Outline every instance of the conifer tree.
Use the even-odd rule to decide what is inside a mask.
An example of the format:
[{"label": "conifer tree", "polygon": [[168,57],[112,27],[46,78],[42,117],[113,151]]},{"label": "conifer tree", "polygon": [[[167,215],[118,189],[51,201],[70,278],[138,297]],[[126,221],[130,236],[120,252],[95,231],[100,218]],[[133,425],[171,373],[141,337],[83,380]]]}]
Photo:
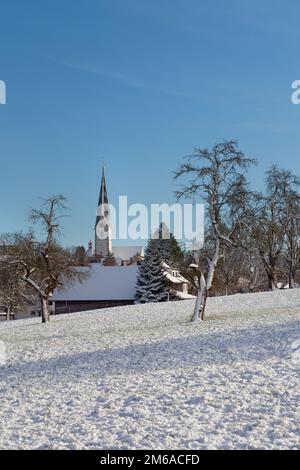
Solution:
[{"label": "conifer tree", "polygon": [[183,252],[179,244],[173,234],[169,230],[165,223],[160,223],[159,229],[157,231],[154,236],[154,238],[157,238],[158,243],[158,247],[162,260],[168,264],[173,267],[178,267],[182,264],[184,257]]},{"label": "conifer tree", "polygon": [[117,264],[116,260],[112,252],[108,252],[108,253],[105,257],[103,261],[103,265],[106,266],[116,266]]},{"label": "conifer tree", "polygon": [[169,290],[165,279],[163,275],[162,264],[162,260],[159,249],[158,240],[149,240],[145,252],[145,256],[139,267],[137,283],[136,296],[137,301],[141,303],[160,302],[169,300]]},{"label": "conifer tree", "polygon": [[87,263],[87,257],[85,249],[83,246],[78,246],[74,248],[73,247],[72,254],[74,258],[74,263],[78,266],[85,266]]}]

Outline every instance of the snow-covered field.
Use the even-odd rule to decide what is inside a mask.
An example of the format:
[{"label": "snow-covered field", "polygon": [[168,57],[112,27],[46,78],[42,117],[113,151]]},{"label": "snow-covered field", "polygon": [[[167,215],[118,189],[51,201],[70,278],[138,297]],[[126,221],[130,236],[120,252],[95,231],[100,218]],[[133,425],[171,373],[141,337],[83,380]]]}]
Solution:
[{"label": "snow-covered field", "polygon": [[195,449],[230,448],[238,449],[269,448],[300,449],[299,421],[300,315],[300,290],[267,293],[238,295],[209,299],[207,320],[196,325],[188,322],[193,306],[192,301],[124,307],[87,313],[80,313],[53,317],[50,324],[41,325],[39,318],[0,323],[0,448],[25,449],[146,449],[191,448]]}]

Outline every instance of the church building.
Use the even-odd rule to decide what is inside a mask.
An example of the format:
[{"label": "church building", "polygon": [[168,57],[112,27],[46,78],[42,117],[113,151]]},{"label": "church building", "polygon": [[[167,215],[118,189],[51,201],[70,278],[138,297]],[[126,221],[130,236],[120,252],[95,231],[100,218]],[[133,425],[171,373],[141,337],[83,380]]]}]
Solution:
[{"label": "church building", "polygon": [[102,262],[108,254],[112,253],[117,261],[117,265],[129,265],[136,264],[136,261],[143,258],[144,252],[143,246],[113,246],[112,241],[112,227],[106,223],[105,219],[109,218],[109,202],[104,171],[102,167],[102,173],[98,203],[94,230],[95,236],[95,249],[93,254],[92,251],[91,241],[89,245],[88,253],[91,253]]}]

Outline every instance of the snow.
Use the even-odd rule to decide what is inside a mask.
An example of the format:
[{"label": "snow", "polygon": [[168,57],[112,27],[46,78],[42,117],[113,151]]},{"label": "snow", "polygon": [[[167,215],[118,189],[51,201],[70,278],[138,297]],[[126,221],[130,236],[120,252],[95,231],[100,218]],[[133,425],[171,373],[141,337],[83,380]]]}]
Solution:
[{"label": "snow", "polygon": [[196,296],[190,294],[185,292],[174,290],[172,290],[172,293],[179,299],[185,300],[190,299],[196,299]]},{"label": "snow", "polygon": [[266,293],[237,295],[208,299],[208,317],[203,323],[192,324],[188,321],[193,309],[194,301],[186,301],[130,306],[51,317],[50,324],[42,325],[37,318],[0,323],[1,358],[0,371],[0,447],[6,449],[196,449],[300,449],[299,420],[299,407],[300,289]]},{"label": "snow", "polygon": [[[89,277],[82,282],[75,282],[61,290],[55,290],[51,300],[56,301],[85,301],[108,300],[131,300],[135,299],[136,283],[138,266],[104,266],[99,263],[91,263],[89,270]],[[86,271],[88,268],[81,268],[82,271]]]}]

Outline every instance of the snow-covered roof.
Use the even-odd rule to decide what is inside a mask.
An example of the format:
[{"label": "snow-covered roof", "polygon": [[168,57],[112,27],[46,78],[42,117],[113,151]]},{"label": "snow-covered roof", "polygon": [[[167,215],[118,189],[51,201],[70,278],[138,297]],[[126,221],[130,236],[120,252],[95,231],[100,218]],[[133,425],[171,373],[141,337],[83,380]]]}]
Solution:
[{"label": "snow-covered roof", "polygon": [[178,272],[179,273],[175,276],[170,272],[166,270],[164,270],[163,273],[166,278],[171,282],[175,284],[185,284],[185,283],[189,284],[189,281],[185,278]]},{"label": "snow-covered roof", "polygon": [[168,264],[164,261],[162,262],[163,272],[164,276],[171,282],[175,284],[181,284],[185,283],[189,284],[189,282],[185,277],[181,275],[178,268],[173,268]]},{"label": "snow-covered roof", "polygon": [[116,258],[120,258],[123,260],[128,260],[138,254],[142,256],[144,255],[144,247],[140,246],[116,246],[118,247],[113,246],[112,250],[114,255]]},{"label": "snow-covered roof", "polygon": [[[55,291],[51,300],[56,301],[81,301],[116,300],[133,300],[135,297],[135,288],[137,276],[137,266],[104,266],[99,263],[91,264],[90,272],[90,276],[81,283],[77,282],[63,290],[57,290]],[[89,268],[80,268],[84,270]]]},{"label": "snow-covered roof", "polygon": [[169,264],[168,265],[165,261],[161,261],[163,262],[161,263],[163,268],[168,269],[170,269],[171,268]]}]

